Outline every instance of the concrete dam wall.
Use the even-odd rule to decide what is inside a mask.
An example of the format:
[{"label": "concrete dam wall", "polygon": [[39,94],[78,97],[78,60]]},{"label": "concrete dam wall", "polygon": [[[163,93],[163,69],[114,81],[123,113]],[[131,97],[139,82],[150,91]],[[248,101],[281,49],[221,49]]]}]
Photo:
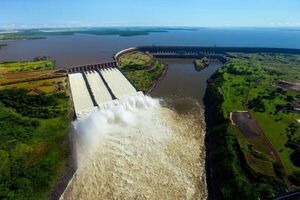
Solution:
[{"label": "concrete dam wall", "polygon": [[130,52],[139,51],[151,54],[157,58],[170,58],[197,59],[201,58],[206,57],[211,60],[217,60],[224,63],[227,61],[227,57],[229,52],[234,53],[232,52],[249,53],[278,53],[295,54],[300,55],[300,49],[278,48],[270,48],[248,47],[218,47],[214,46],[210,47],[192,46],[141,46],[139,47],[134,47],[122,50],[115,54],[114,58],[117,60],[123,55]]},{"label": "concrete dam wall", "polygon": [[76,117],[80,118],[91,112],[96,110],[112,102],[117,99],[121,99],[131,95],[140,94],[136,89],[127,79],[120,71],[117,67],[110,67],[100,68],[95,67],[91,68],[87,68],[83,70],[79,71],[75,70],[68,74],[74,105]]}]

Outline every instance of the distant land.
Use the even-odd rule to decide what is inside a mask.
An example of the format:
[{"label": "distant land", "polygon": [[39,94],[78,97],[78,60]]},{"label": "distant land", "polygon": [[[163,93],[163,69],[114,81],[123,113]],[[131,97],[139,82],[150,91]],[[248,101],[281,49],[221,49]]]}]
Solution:
[{"label": "distant land", "polygon": [[38,28],[20,29],[22,28],[8,29],[0,28],[0,40],[19,40],[40,39],[44,39],[50,36],[56,36],[69,35],[80,34],[103,35],[116,35],[126,37],[135,36],[148,35],[152,33],[166,33],[170,31],[196,31],[202,29],[211,29],[238,30],[273,30],[296,31],[300,31],[300,28],[295,27],[293,28],[287,28],[279,27],[275,28],[269,27],[230,27],[226,28],[216,27],[171,27],[77,27],[57,28],[53,28],[47,27],[45,28]]},{"label": "distant land", "polygon": [[0,49],[3,47],[8,46],[5,44],[0,44]]},{"label": "distant land", "polygon": [[123,28],[52,28],[30,29],[20,29],[8,30],[0,29],[0,40],[13,40],[36,39],[44,39],[50,36],[68,35],[81,34],[105,35],[131,36],[148,35],[151,33],[161,32],[159,33],[167,32],[173,30],[179,30],[192,31],[200,29],[198,28],[154,28],[156,27],[150,28],[135,28],[125,27]]}]

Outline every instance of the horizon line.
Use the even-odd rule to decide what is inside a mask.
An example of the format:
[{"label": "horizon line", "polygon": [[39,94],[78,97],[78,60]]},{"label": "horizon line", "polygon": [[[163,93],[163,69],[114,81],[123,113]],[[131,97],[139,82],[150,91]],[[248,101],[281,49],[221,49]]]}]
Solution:
[{"label": "horizon line", "polygon": [[106,25],[71,25],[51,25],[47,26],[43,25],[30,25],[10,26],[6,25],[2,26],[0,24],[0,30],[16,30],[37,29],[58,29],[85,28],[176,28],[180,29],[189,28],[195,28],[199,29],[208,28],[286,28],[292,28],[292,29],[296,28],[296,29],[300,28],[300,26],[187,26],[179,25],[175,26],[169,25],[157,25],[159,26],[153,25],[146,25],[142,26],[138,25],[115,25],[117,26],[111,25],[112,26]]}]

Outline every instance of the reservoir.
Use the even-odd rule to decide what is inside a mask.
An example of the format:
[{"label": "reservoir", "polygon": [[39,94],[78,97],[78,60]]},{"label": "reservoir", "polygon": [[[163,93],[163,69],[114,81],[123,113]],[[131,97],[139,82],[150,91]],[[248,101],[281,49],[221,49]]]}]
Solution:
[{"label": "reservoir", "polygon": [[147,35],[127,37],[122,37],[114,35],[101,36],[85,34],[76,34],[72,36],[51,36],[46,39],[34,40],[4,41],[0,41],[0,44],[3,43],[10,45],[0,50],[0,62],[9,61],[30,60],[38,56],[48,56],[55,60],[59,67],[101,62],[111,60],[113,54],[128,47],[156,45],[193,46],[215,46],[248,47],[266,47],[289,48],[300,48],[300,44],[299,29],[256,29],[252,28],[238,29],[204,28],[192,31],[184,30],[172,30],[166,33],[151,33]]}]

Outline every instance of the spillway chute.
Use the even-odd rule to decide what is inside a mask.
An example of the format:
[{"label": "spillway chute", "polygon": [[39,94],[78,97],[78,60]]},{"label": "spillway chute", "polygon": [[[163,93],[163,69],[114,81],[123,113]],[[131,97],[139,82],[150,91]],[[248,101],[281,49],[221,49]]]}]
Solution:
[{"label": "spillway chute", "polygon": [[68,71],[73,72],[68,74],[75,112],[77,118],[82,118],[90,113],[113,104],[118,104],[120,100],[128,97],[132,95],[143,95],[142,93],[137,91],[135,88],[121,72],[117,67],[113,66],[114,67],[96,68],[89,67],[87,68],[79,68],[84,70],[79,71],[70,70]]}]

